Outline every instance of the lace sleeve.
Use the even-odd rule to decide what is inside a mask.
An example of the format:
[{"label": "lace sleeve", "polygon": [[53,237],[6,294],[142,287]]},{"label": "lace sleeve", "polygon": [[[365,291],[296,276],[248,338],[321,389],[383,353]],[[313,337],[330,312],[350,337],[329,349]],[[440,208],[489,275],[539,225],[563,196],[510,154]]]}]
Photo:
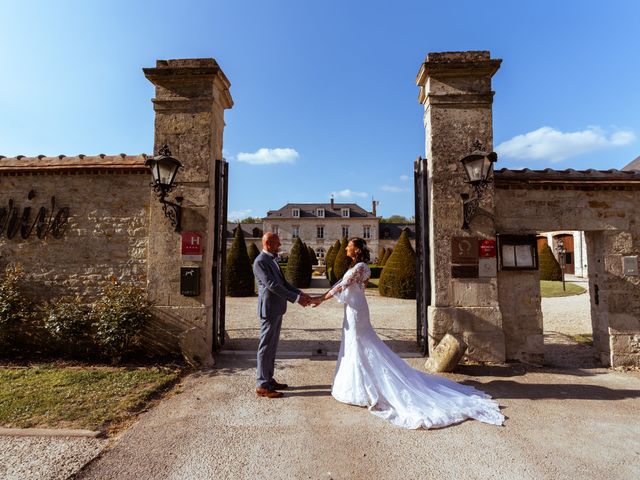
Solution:
[{"label": "lace sleeve", "polygon": [[335,285],[329,292],[329,296],[335,297],[342,303],[344,299],[342,293],[350,286],[354,284],[359,284],[365,287],[370,276],[370,270],[364,262],[360,262],[354,267],[346,272],[342,280]]}]

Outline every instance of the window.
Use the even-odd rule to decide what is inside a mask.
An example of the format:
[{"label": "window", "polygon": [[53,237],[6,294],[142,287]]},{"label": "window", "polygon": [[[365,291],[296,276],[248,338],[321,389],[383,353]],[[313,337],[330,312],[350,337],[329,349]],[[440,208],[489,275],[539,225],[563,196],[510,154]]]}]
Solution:
[{"label": "window", "polygon": [[389,228],[387,227],[386,226],[383,230],[383,238],[389,238],[391,237],[391,233]]},{"label": "window", "polygon": [[325,257],[325,253],[326,253],[324,248],[321,247],[316,250],[316,256],[318,259],[322,259]]},{"label": "window", "polygon": [[293,210],[292,208],[292,216],[295,218],[299,218],[300,216],[300,210],[298,208],[294,208]]},{"label": "window", "polygon": [[349,237],[349,226],[342,226],[342,237],[350,238]]},{"label": "window", "polygon": [[256,227],[257,228],[253,228],[252,232],[252,236],[258,238],[256,237],[260,237],[263,235],[260,235],[260,229]]},{"label": "window", "polygon": [[325,209],[323,208],[318,208],[316,212],[318,217],[324,218],[325,216]]},{"label": "window", "polygon": [[299,226],[292,226],[292,238],[294,238],[294,239],[299,237]]},{"label": "window", "polygon": [[319,239],[323,239],[324,237],[324,226],[317,226],[317,238]]},{"label": "window", "polygon": [[348,208],[342,208],[341,211],[341,216],[344,218],[349,218],[350,216],[350,209]]},{"label": "window", "polygon": [[371,237],[371,227],[367,225],[368,226],[363,226],[363,238],[366,239],[370,239]]},{"label": "window", "polygon": [[279,226],[277,225],[273,225],[272,228],[272,232],[277,235],[279,235]]}]

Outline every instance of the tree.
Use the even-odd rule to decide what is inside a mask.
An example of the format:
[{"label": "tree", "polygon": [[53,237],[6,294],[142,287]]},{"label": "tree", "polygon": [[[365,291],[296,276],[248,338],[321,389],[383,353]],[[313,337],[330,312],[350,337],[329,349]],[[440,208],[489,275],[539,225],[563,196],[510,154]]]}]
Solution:
[{"label": "tree", "polygon": [[260,251],[253,241],[249,246],[248,253],[251,265],[253,265],[254,262],[257,257],[260,253]]},{"label": "tree", "polygon": [[308,288],[310,284],[311,279],[308,267],[308,251],[302,242],[299,237],[296,239],[290,252],[288,263],[285,275],[288,282],[299,288]]},{"label": "tree", "polygon": [[226,292],[228,296],[235,297],[240,297],[253,296],[255,291],[254,283],[254,279],[251,262],[247,250],[242,229],[238,226],[235,230],[234,238],[227,257],[226,272]]},{"label": "tree", "polygon": [[383,218],[381,219],[381,223],[411,223],[415,221],[413,216],[411,219],[401,215],[391,215],[393,216]]},{"label": "tree", "polygon": [[385,254],[380,263],[380,265],[385,266],[388,260],[393,252],[393,248],[392,247],[388,247],[390,248],[386,249]]},{"label": "tree", "polygon": [[382,272],[379,284],[379,291],[382,296],[389,297],[409,299],[416,299],[416,254],[409,240],[407,232],[403,231],[392,253],[387,260]]},{"label": "tree", "polygon": [[336,281],[341,280],[344,275],[349,268],[351,262],[351,258],[346,255],[346,248],[348,244],[348,241],[346,237],[344,237],[340,245],[339,250],[335,258],[333,270],[335,277]]},{"label": "tree", "polygon": [[382,262],[386,253],[386,248],[384,247],[380,247],[378,251],[377,259],[377,263],[378,265],[382,265]]},{"label": "tree", "polygon": [[312,247],[308,246],[307,246],[309,254],[309,257],[311,261],[311,265],[314,266],[314,265],[318,265],[318,260],[315,252]]},{"label": "tree", "polygon": [[262,218],[258,217],[252,217],[250,216],[240,220],[240,223],[244,224],[249,223],[262,223]]},{"label": "tree", "polygon": [[328,266],[328,260],[332,254],[333,250],[333,245],[331,245],[328,249],[326,253],[324,258],[325,262],[325,266]]},{"label": "tree", "polygon": [[328,254],[325,261],[327,270],[327,278],[331,285],[336,284],[336,280],[333,269],[334,267],[336,257],[340,248],[340,241],[336,239],[336,241],[330,250],[330,255]]},{"label": "tree", "polygon": [[561,281],[562,279],[562,271],[560,265],[554,256],[552,251],[549,245],[545,244],[539,251],[540,280]]}]

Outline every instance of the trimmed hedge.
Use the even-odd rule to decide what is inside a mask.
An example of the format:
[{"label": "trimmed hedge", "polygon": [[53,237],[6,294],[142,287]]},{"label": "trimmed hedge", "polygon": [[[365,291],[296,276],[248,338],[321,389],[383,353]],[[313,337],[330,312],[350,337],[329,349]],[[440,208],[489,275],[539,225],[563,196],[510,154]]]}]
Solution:
[{"label": "trimmed hedge", "polygon": [[312,247],[308,246],[307,246],[309,254],[309,257],[311,261],[311,265],[314,266],[319,264],[316,254]]},{"label": "trimmed hedge", "polygon": [[393,252],[393,248],[389,247],[389,248],[385,250],[385,252],[384,256],[379,263],[380,265],[385,266],[388,260],[392,254]]},{"label": "trimmed hedge", "polygon": [[381,264],[381,263],[386,253],[386,248],[384,247],[380,247],[378,250],[377,260],[378,264],[382,265]]},{"label": "trimmed hedge", "polygon": [[333,271],[333,275],[335,276],[336,282],[340,281],[348,269],[352,261],[346,254],[346,248],[348,244],[348,241],[346,237],[344,237],[340,245],[339,250],[334,262]]},{"label": "trimmed hedge", "polygon": [[260,251],[256,245],[256,244],[252,242],[249,247],[248,249],[248,253],[251,265],[253,265],[254,262],[257,257],[260,253]]},{"label": "trimmed hedge", "polygon": [[238,226],[235,231],[234,238],[227,257],[226,272],[226,295],[233,297],[242,297],[253,296],[255,292],[254,278],[253,274],[252,265],[247,250],[242,229]]},{"label": "trimmed hedge", "polygon": [[562,279],[562,271],[559,263],[554,256],[552,251],[549,245],[545,244],[539,251],[539,258],[540,280],[561,281]]},{"label": "trimmed hedge", "polygon": [[392,253],[387,260],[384,267],[380,278],[379,287],[379,291],[382,296],[395,298],[412,299],[416,299],[416,254],[411,245],[406,231],[403,231]]},{"label": "trimmed hedge", "polygon": [[327,278],[332,286],[337,281],[335,276],[334,269],[335,259],[339,251],[340,247],[340,241],[336,240],[336,241],[330,250],[330,254],[328,254],[325,261],[327,269]]},{"label": "trimmed hedge", "polygon": [[309,288],[311,277],[308,267],[308,250],[299,238],[296,238],[290,253],[286,272],[284,272],[286,280],[297,288]]}]

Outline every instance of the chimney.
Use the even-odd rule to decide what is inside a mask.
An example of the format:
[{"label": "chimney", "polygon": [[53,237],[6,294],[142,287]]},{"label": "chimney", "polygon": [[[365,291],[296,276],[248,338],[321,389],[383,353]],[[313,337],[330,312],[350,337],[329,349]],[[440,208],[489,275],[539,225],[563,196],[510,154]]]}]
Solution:
[{"label": "chimney", "polygon": [[330,206],[331,204],[331,210],[335,209],[334,208],[334,197],[335,196],[331,195]]},{"label": "chimney", "polygon": [[375,218],[377,215],[376,211],[378,203],[380,202],[376,201],[372,198],[372,213]]}]

